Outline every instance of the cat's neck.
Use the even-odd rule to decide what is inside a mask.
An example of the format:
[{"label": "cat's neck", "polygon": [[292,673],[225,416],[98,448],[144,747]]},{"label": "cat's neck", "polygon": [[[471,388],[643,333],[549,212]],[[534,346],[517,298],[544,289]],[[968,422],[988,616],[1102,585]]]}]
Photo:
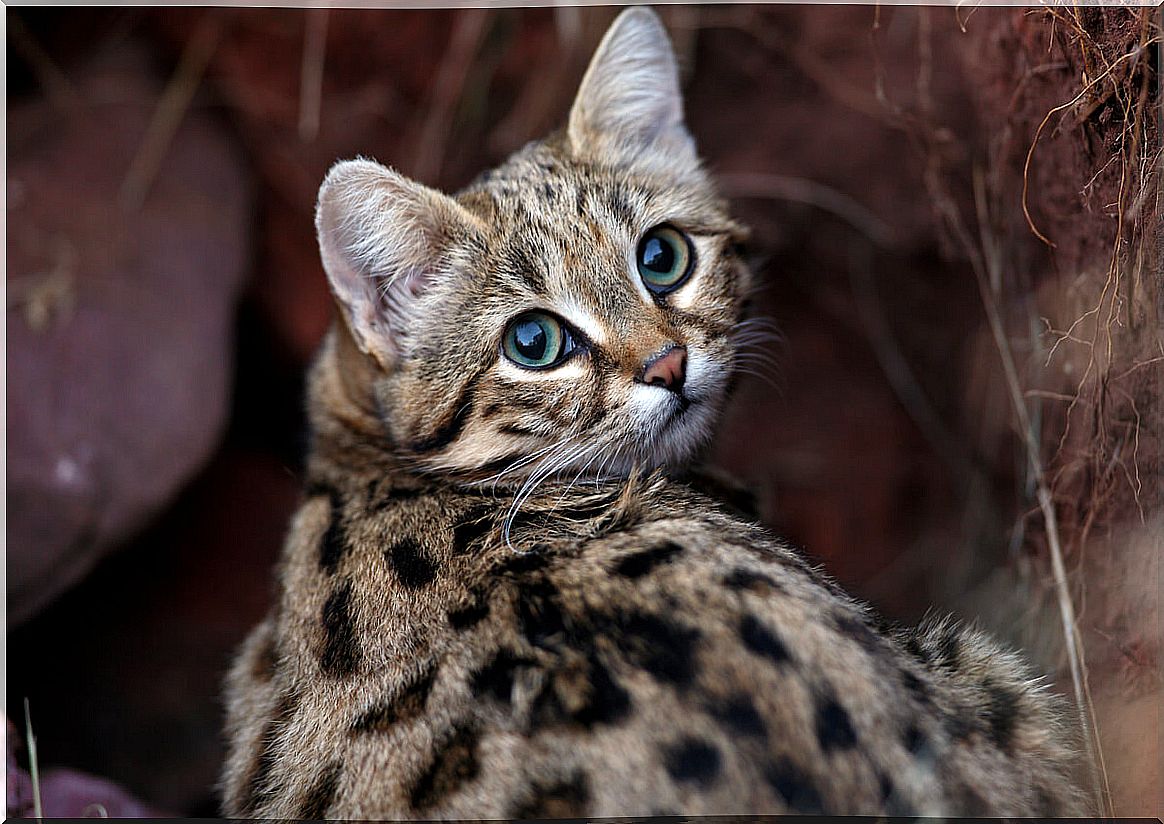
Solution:
[{"label": "cat's neck", "polygon": [[357,348],[341,320],[327,333],[308,375],[307,386],[308,414],[311,432],[307,470],[308,483],[329,483],[335,485],[365,477],[398,478],[403,485],[412,483],[406,461],[398,452],[376,403],[374,389],[377,366]]}]

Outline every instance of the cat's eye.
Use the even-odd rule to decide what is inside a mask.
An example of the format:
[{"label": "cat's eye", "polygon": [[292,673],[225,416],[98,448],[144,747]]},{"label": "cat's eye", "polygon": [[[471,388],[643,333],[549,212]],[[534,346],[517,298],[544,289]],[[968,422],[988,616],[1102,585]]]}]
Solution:
[{"label": "cat's eye", "polygon": [[528,312],[515,318],[507,327],[502,342],[502,348],[505,356],[518,365],[532,369],[540,369],[554,366],[561,362],[574,348],[574,342],[567,328],[553,316],[542,312]]},{"label": "cat's eye", "polygon": [[638,271],[644,283],[651,292],[665,293],[673,290],[682,284],[690,273],[694,260],[694,253],[690,240],[678,230],[668,225],[661,225],[653,228],[646,233],[638,244],[636,259]]}]

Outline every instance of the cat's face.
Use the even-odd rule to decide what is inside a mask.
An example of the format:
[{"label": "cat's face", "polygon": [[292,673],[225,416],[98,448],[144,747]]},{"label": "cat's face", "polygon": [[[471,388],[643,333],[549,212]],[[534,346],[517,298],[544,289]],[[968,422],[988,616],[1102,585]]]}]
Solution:
[{"label": "cat's face", "polygon": [[674,61],[662,27],[652,13],[641,9],[625,12],[607,34],[583,82],[565,133],[525,148],[452,199],[366,160],[337,164],[321,190],[318,220],[324,263],[353,340],[378,365],[372,391],[396,449],[419,467],[504,482],[552,474],[589,477],[682,462],[709,438],[735,364],[739,316],[749,274],[732,252],[742,230],[731,221],[699,165],[682,119]]}]

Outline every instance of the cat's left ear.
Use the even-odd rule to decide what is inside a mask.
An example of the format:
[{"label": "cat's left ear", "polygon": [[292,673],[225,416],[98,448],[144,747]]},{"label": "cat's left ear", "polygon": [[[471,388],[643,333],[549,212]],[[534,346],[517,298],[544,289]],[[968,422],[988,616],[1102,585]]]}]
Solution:
[{"label": "cat's left ear", "polygon": [[631,165],[648,165],[681,173],[698,170],[698,160],[693,139],[685,127],[677,64],[667,33],[657,15],[647,7],[632,7],[619,15],[602,40],[585,74],[570,113],[567,130],[572,150],[576,156]]}]

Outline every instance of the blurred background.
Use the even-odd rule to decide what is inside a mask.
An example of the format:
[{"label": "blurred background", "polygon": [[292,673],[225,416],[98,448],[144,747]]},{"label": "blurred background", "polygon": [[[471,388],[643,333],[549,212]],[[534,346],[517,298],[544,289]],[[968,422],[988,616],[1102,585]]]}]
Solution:
[{"label": "blurred background", "polygon": [[[1074,706],[1071,722],[1090,756],[1078,779],[1105,809],[1123,815],[1160,814],[1162,463],[1162,345],[1158,9],[1000,9],[680,5],[660,8],[683,67],[688,124],[738,217],[754,229],[748,252],[760,284],[752,311],[780,324],[774,380],[744,379],[708,457],[754,490],[762,519],[825,565],[844,586],[896,621],[949,610],[1021,645]],[[214,785],[222,756],[220,682],[233,650],[266,610],[285,527],[299,497],[304,445],[303,372],[333,315],[311,225],[317,187],[331,162],[360,153],[449,191],[563,122],[585,64],[617,8],[466,9],[449,11],[123,8],[38,10],[7,7],[7,682],[9,814],[30,814],[28,699],[46,814],[218,814]]]}]

